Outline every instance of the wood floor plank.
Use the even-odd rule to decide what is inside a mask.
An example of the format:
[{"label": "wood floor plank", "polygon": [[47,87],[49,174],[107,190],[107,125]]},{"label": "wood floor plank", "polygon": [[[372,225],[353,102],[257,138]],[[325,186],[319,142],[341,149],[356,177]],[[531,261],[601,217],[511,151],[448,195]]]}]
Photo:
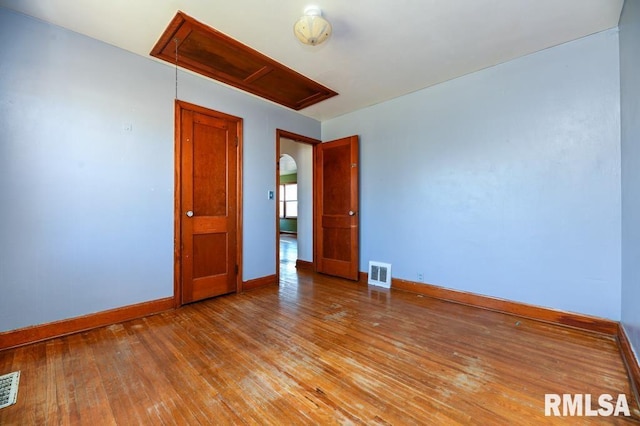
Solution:
[{"label": "wood floor plank", "polygon": [[51,341],[63,345],[63,350],[60,355],[63,366],[65,380],[58,383],[60,389],[58,393],[62,395],[68,395],[70,424],[89,424],[95,419],[101,419],[102,424],[114,424],[113,414],[108,403],[109,399],[101,379],[100,374],[87,333],[70,336],[66,339],[55,339]]},{"label": "wood floor plank", "polygon": [[598,394],[625,394],[634,416],[627,418],[581,417],[579,424],[638,424],[640,417],[615,340],[611,337],[448,302],[401,291],[381,289],[290,268],[281,269],[281,284],[205,301],[168,312],[41,343],[0,352],[0,373],[22,370],[18,403],[0,411],[0,425],[69,424],[73,425],[242,424],[431,424],[435,425],[502,424],[567,424],[567,418],[544,417],[544,394],[592,394],[596,404]]}]

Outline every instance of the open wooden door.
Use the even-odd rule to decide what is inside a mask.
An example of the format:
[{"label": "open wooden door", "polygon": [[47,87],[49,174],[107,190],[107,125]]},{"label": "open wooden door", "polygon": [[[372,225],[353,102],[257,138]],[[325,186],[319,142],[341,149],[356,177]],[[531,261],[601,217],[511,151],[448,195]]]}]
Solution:
[{"label": "open wooden door", "polygon": [[359,193],[358,166],[359,162],[358,137],[357,135],[317,145],[315,172],[315,229],[316,263],[318,272],[354,280],[359,280]]},{"label": "open wooden door", "polygon": [[241,166],[241,141],[242,119],[183,102],[177,100],[176,107],[176,279],[176,296],[178,305],[228,293],[238,291],[240,286],[239,271],[241,248],[240,222],[241,214],[240,174]]}]

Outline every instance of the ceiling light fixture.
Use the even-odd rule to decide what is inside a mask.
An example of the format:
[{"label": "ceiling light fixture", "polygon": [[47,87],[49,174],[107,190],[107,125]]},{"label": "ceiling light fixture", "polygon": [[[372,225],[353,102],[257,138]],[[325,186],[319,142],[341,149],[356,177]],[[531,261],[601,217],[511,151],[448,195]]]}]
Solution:
[{"label": "ceiling light fixture", "polygon": [[309,6],[304,11],[304,15],[298,19],[294,25],[294,33],[301,42],[308,45],[315,46],[322,43],[330,36],[332,29],[331,25],[327,20],[323,18],[320,8],[313,6]]}]

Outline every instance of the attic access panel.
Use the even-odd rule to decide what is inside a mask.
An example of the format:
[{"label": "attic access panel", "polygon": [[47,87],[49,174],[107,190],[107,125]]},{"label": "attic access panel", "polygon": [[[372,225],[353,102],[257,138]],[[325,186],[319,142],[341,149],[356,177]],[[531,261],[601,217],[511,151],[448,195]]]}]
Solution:
[{"label": "attic access panel", "polygon": [[150,53],[153,56],[174,64],[181,66],[195,72],[296,110],[302,109],[337,95],[337,93],[308,78],[218,31],[195,20],[182,12],[178,11]]}]

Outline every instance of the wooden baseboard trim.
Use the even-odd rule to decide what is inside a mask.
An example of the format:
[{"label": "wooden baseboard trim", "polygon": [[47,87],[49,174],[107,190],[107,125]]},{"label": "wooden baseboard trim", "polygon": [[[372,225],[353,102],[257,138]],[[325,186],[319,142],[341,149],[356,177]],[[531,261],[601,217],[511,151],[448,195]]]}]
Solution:
[{"label": "wooden baseboard trim", "polygon": [[21,346],[85,331],[159,313],[175,309],[174,297],[169,297],[99,312],[82,316],[0,333],[0,351]]},{"label": "wooden baseboard trim", "polygon": [[640,361],[636,356],[632,348],[624,327],[620,324],[618,328],[617,338],[622,358],[626,367],[631,385],[632,391],[639,405],[640,405]]},{"label": "wooden baseboard trim", "polygon": [[[481,308],[551,323],[604,334],[612,336],[616,336],[618,332],[618,322],[598,317],[568,312],[487,296],[437,286],[430,284],[413,282],[394,278],[392,282],[392,288],[412,292],[439,299],[468,305]],[[361,280],[367,283],[368,273],[361,273]]]},{"label": "wooden baseboard trim", "polygon": [[251,290],[254,289],[266,286],[277,284],[277,276],[275,275],[271,275],[250,280],[243,282],[243,291]]},{"label": "wooden baseboard trim", "polygon": [[309,270],[313,270],[313,262],[306,261],[298,259],[296,261],[296,268],[298,269]]}]

